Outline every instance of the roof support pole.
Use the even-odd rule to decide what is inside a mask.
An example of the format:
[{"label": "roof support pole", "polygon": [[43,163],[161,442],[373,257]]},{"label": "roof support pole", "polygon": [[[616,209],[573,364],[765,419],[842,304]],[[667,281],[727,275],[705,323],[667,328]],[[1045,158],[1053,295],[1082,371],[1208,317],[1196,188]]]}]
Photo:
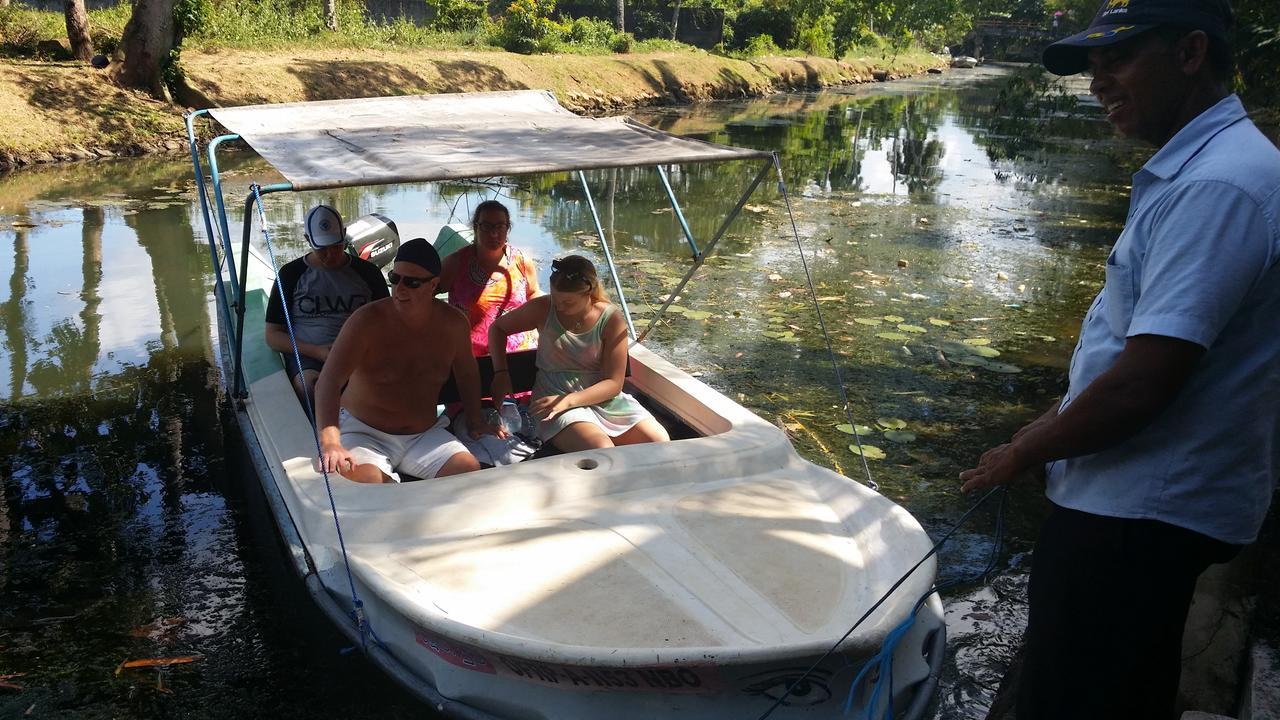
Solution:
[{"label": "roof support pole", "polygon": [[214,282],[216,303],[220,311],[222,327],[231,328],[230,301],[227,295],[227,288],[223,282],[221,269],[223,265],[219,256],[218,239],[214,233],[207,192],[194,125],[196,117],[207,114],[208,110],[198,110],[185,115],[185,120],[190,151],[199,198],[202,217],[211,258],[211,265]]},{"label": "roof support pole", "polygon": [[[207,147],[212,185],[216,203],[222,239],[224,247],[224,256],[229,259],[234,257],[221,182],[216,159],[216,150],[222,142],[239,138],[239,135],[223,135],[212,140]],[[231,277],[232,293],[235,299],[234,305],[242,302],[243,298],[241,287],[233,271]]]},{"label": "roof support pole", "polygon": [[739,200],[731,212],[726,216],[708,244],[704,252],[695,256],[695,260],[693,265],[670,294],[646,327],[636,338],[637,342],[643,341],[689,281],[705,262],[706,257],[710,255],[733,221],[751,196],[773,167],[774,158],[770,157],[762,165],[754,179]]},{"label": "roof support pole", "polygon": [[675,215],[693,252],[694,261],[700,260],[704,254],[699,250],[669,181],[668,174],[662,165],[655,165],[656,169],[669,199]]},{"label": "roof support pole", "polygon": [[580,170],[578,174],[583,188],[607,264],[618,295],[618,299],[628,328],[629,337],[634,340],[636,336],[635,330],[626,301],[624,291],[620,281],[598,213],[587,182],[585,172]]},{"label": "roof support pole", "polygon": [[[246,302],[242,293],[235,307],[236,319],[234,362],[235,384],[232,397],[242,398],[247,397],[247,385],[243,372],[243,330],[246,311]],[[252,233],[252,212],[255,199],[254,193],[250,191],[245,200],[241,251],[240,255],[239,276],[240,287],[244,288],[247,283],[247,274]],[[292,190],[293,186],[287,183],[270,185],[259,188],[259,194]],[[222,218],[225,223],[225,213]]]}]

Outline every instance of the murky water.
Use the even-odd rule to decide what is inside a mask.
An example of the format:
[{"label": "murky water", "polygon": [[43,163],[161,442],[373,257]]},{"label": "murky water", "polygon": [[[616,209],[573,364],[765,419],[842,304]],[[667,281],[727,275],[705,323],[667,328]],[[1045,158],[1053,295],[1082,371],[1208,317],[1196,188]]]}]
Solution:
[{"label": "murky water", "polygon": [[[208,259],[188,165],[180,159],[146,159],[39,169],[0,178],[0,307],[4,328],[0,361],[0,480],[0,715],[43,717],[423,717],[423,708],[344,647],[289,574],[269,519],[221,411],[210,336]],[[961,73],[850,90],[639,113],[642,120],[675,132],[739,145],[780,149],[796,225],[856,425],[867,425],[863,440],[872,478],[939,537],[969,507],[954,479],[983,450],[1041,411],[1060,392],[1078,322],[1103,277],[1101,264],[1123,218],[1135,154],[1087,110],[1076,117],[1057,94],[989,72],[975,79]],[[647,344],[789,431],[806,457],[865,480],[846,422],[783,198],[769,181]],[[268,198],[268,231],[281,262],[303,251],[298,224],[309,205],[329,201],[349,219],[374,211],[395,219],[403,237],[428,236],[488,196],[504,197],[514,209],[513,239],[548,271],[550,258],[574,249],[600,255],[583,190],[575,176],[557,175],[490,184],[350,190]],[[937,718],[983,718],[1021,632],[1027,551],[1043,506],[1038,490],[1027,486],[1011,494],[1008,545],[992,587],[971,586],[946,598],[952,639]],[[629,170],[588,175],[639,324],[675,285],[691,251],[653,171]],[[702,248],[757,168],[734,164],[671,171],[696,241]],[[943,577],[962,577],[983,567],[990,549],[993,513],[980,511],[941,556]],[[263,173],[261,163],[245,153],[226,161],[232,200]],[[125,659],[191,658],[160,670],[119,667]]]}]

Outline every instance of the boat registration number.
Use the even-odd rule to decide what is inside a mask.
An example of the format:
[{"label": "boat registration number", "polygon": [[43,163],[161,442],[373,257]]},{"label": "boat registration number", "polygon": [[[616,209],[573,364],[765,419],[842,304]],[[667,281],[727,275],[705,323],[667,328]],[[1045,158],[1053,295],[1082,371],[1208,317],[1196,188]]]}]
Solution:
[{"label": "boat registration number", "polygon": [[719,691],[722,685],[714,666],[640,666],[618,667],[579,666],[534,661],[486,651],[418,629],[414,635],[417,643],[451,665],[476,672],[519,678],[524,681],[570,689],[642,692],[649,691],[669,693],[702,693]]}]

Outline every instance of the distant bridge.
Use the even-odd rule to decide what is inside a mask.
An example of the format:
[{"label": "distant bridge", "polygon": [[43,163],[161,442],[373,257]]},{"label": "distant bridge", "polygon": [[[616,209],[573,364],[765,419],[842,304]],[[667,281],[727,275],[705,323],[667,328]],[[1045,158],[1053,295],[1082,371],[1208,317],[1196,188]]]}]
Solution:
[{"label": "distant bridge", "polygon": [[1030,62],[1039,62],[1044,48],[1052,42],[1069,34],[1067,28],[1055,29],[1048,20],[1041,22],[1029,20],[1019,20],[997,16],[977,19],[964,41],[964,53],[978,58]]}]

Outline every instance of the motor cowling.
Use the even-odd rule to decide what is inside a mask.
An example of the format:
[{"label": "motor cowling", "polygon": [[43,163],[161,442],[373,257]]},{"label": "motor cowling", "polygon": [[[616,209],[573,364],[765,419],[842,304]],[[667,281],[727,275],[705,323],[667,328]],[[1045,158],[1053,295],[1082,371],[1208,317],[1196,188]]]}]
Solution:
[{"label": "motor cowling", "polygon": [[381,268],[387,265],[393,260],[400,244],[398,232],[394,222],[382,215],[374,213],[363,216],[346,226],[346,239],[355,254]]}]

